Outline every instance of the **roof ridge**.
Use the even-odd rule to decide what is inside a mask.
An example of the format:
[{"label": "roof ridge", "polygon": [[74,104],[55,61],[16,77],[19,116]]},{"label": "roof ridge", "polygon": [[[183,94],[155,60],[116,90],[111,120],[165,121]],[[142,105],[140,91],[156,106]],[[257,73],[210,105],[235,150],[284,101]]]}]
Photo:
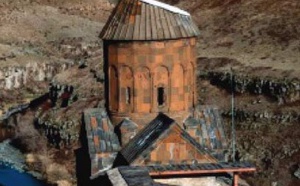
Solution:
[{"label": "roof ridge", "polygon": [[[160,132],[165,133],[175,122],[175,121],[166,115],[161,113],[159,113],[159,115],[154,119],[145,127],[132,139],[128,142],[126,146],[122,148],[121,153],[124,157],[128,163],[131,163],[153,144],[159,139],[160,135],[158,135],[154,132]],[[158,122],[159,118],[161,122],[163,120],[169,120],[164,124],[168,126],[163,126],[163,124]],[[149,142],[145,141],[148,139],[153,139]],[[140,148],[136,148],[136,145],[139,145]]]},{"label": "roof ridge", "polygon": [[121,151],[121,153],[126,160],[128,164],[135,162],[139,157],[143,156],[153,148],[153,144],[159,145],[160,142],[156,144],[156,142],[163,139],[168,137],[167,133],[171,130],[173,130],[177,133],[188,143],[200,154],[204,156],[205,159],[209,162],[217,162],[217,159],[213,156],[209,150],[202,146],[191,136],[172,119],[168,116],[162,113],[161,113],[154,119],[145,127],[131,140],[127,144]]}]

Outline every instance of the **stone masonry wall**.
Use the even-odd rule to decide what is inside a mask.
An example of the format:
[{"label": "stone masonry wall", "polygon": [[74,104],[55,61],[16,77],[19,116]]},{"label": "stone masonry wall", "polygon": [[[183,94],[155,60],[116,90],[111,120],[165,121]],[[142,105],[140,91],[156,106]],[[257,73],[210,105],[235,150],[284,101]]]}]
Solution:
[{"label": "stone masonry wall", "polygon": [[[113,117],[134,117],[139,115],[145,118],[151,113],[155,113],[162,112],[167,113],[178,112],[186,112],[193,108],[196,100],[195,87],[195,73],[194,73],[196,61],[195,38],[161,41],[143,41],[119,42],[105,41],[104,46],[105,68],[107,82],[106,87],[107,92],[106,97],[108,110]],[[112,118],[113,122],[116,119]]]}]

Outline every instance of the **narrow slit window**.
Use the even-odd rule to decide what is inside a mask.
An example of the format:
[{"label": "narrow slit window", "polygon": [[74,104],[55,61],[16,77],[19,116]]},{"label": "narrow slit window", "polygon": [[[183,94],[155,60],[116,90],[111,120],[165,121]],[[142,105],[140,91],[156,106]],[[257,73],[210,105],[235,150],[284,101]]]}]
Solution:
[{"label": "narrow slit window", "polygon": [[157,90],[157,98],[158,106],[160,106],[164,105],[165,99],[165,91],[163,87],[159,87]]},{"label": "narrow slit window", "polygon": [[131,102],[131,89],[132,88],[128,87],[126,89],[126,104],[130,104]]}]

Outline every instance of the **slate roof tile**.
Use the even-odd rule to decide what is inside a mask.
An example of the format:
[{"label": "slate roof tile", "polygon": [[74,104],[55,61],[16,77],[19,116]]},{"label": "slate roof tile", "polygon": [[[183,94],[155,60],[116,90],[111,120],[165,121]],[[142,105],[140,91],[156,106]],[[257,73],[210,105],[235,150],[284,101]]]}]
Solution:
[{"label": "slate roof tile", "polygon": [[94,109],[86,109],[84,112],[84,119],[87,136],[89,153],[91,161],[91,178],[94,178],[103,173],[107,170],[111,168],[115,159],[120,148],[119,141],[117,135],[113,132],[113,127],[109,119],[105,110],[100,108]]},{"label": "slate roof tile", "polygon": [[220,160],[224,159],[224,156],[223,151],[227,149],[228,147],[227,143],[227,139],[226,139],[222,121],[221,116],[218,109],[217,108],[213,106],[203,105],[200,106],[198,105],[195,110],[195,112],[194,117],[191,116],[187,118],[184,122],[184,126],[187,131],[195,130],[195,136],[193,136],[201,146],[203,146],[211,150],[213,155]]},{"label": "slate roof tile", "polygon": [[150,1],[138,0],[121,0],[115,8],[112,13],[109,19],[100,34],[100,37],[105,40],[160,40],[181,38],[194,37],[199,35],[199,30],[188,13],[183,13],[183,11],[171,11],[177,8],[169,5],[167,5],[171,8],[165,8],[165,6],[157,6]]}]

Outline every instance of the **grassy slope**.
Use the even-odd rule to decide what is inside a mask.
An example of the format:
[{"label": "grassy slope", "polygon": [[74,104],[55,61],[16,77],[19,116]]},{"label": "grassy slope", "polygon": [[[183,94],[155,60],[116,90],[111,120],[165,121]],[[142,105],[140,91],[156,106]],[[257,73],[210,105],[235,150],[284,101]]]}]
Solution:
[{"label": "grassy slope", "polygon": [[[281,77],[283,75],[291,77],[298,77],[300,69],[300,64],[299,60],[300,54],[300,2],[297,0],[288,0],[284,1],[272,0],[247,0],[243,1],[239,0],[205,0],[201,1],[178,1],[177,5],[191,12],[202,33],[199,40],[199,48],[198,53],[199,57],[206,57],[210,58],[221,57],[231,58],[240,62],[244,68],[251,67],[269,67],[268,74]],[[259,72],[250,72],[256,75],[266,75]]]}]

